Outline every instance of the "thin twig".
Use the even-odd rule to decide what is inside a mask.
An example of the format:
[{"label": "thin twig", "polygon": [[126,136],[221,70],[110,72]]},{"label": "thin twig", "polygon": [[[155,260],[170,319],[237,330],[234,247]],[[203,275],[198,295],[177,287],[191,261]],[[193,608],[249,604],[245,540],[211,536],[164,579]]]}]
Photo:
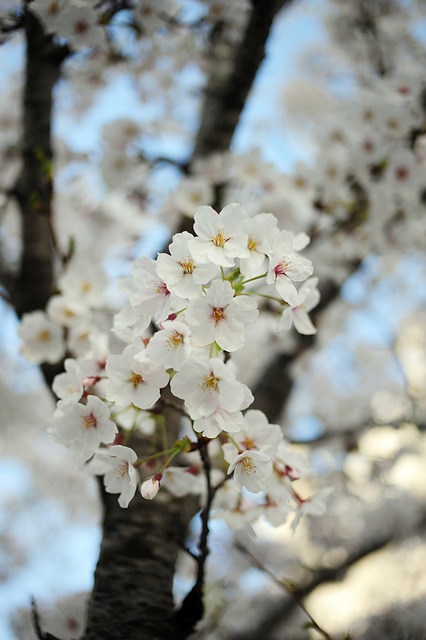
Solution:
[{"label": "thin twig", "polygon": [[48,632],[44,632],[41,627],[40,618],[37,607],[36,602],[34,597],[32,597],[31,604],[31,613],[34,630],[39,640],[61,640]]},{"label": "thin twig", "polygon": [[326,640],[334,640],[317,622],[304,605],[302,597],[299,594],[296,588],[288,581],[278,578],[268,567],[264,565],[244,546],[241,543],[235,542],[234,545],[237,550],[250,560],[251,564],[265,573],[278,585],[288,593],[296,602],[299,607],[305,614],[309,620],[312,627],[314,629]]},{"label": "thin twig", "polygon": [[176,631],[176,640],[184,640],[192,633],[197,622],[202,619],[204,612],[203,596],[206,561],[209,554],[208,540],[209,532],[209,518],[214,497],[216,490],[211,483],[211,464],[208,452],[208,441],[199,436],[198,447],[202,461],[207,486],[206,497],[206,503],[200,515],[201,519],[201,532],[198,547],[199,551],[198,555],[190,554],[195,558],[197,565],[197,576],[195,584],[185,598],[180,608],[174,615],[174,624]]}]

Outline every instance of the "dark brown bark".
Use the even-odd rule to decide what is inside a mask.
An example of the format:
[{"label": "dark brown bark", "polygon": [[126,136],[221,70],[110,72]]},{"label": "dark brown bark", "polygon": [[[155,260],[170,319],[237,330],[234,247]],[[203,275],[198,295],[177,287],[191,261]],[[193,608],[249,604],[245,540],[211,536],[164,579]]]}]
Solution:
[{"label": "dark brown bark", "polygon": [[45,35],[40,24],[30,11],[26,13],[25,20],[25,29],[27,44],[25,85],[24,92],[22,148],[22,170],[15,191],[22,215],[23,250],[19,275],[11,293],[18,315],[37,309],[43,309],[54,290],[54,263],[55,251],[53,239],[51,219],[52,195],[52,160],[51,131],[53,91],[60,76],[61,64],[66,54],[66,49],[55,46],[51,37]]},{"label": "dark brown bark", "polygon": [[122,509],[118,504],[116,495],[104,494],[105,517],[103,538],[99,560],[95,575],[95,584],[91,599],[85,640],[170,640],[175,636],[171,618],[173,607],[172,586],[177,552],[183,545],[186,529],[193,512],[188,503],[171,498],[149,502],[136,495],[127,509]]},{"label": "dark brown bark", "polygon": [[228,150],[237,125],[248,95],[261,63],[265,55],[265,47],[275,15],[285,5],[290,4],[292,0],[252,0],[252,9],[247,27],[243,37],[236,51],[229,51],[231,45],[227,45],[219,35],[216,42],[214,37],[212,43],[212,61],[213,69],[206,90],[206,96],[202,111],[200,128],[196,139],[193,160],[207,155],[213,152],[219,152]]},{"label": "dark brown bark", "polygon": [[[177,552],[183,548],[188,524],[198,508],[198,501],[192,497],[178,500],[162,492],[152,501],[145,500],[137,493],[126,510],[118,506],[117,495],[106,494],[102,489],[104,513],[103,534],[100,554],[95,574],[95,581],[89,605],[85,640],[174,640],[176,623],[172,619],[174,608],[172,590]],[[173,443],[178,435],[180,415],[170,408],[164,410],[169,442]],[[152,441],[134,440],[129,443],[142,457],[151,449]]]}]

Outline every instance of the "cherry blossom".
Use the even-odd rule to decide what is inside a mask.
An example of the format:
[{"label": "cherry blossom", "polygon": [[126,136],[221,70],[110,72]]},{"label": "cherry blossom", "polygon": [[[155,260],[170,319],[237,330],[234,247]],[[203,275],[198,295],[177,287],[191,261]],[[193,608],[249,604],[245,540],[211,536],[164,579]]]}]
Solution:
[{"label": "cherry blossom", "polygon": [[246,450],[230,460],[226,455],[225,457],[230,464],[227,473],[230,474],[234,471],[234,481],[239,489],[245,488],[249,491],[256,493],[265,489],[268,480],[272,473],[272,462],[270,457],[260,451],[254,450]]},{"label": "cherry blossom", "polygon": [[120,445],[116,445],[106,450],[101,450],[95,454],[88,466],[88,470],[97,475],[104,475],[104,480],[105,490],[109,493],[119,493],[118,503],[121,507],[127,508],[136,491],[139,477],[136,469],[134,465],[137,460],[137,455],[133,449]]},{"label": "cherry blossom", "polygon": [[266,258],[267,249],[272,245],[274,239],[279,233],[277,225],[278,221],[272,214],[266,213],[261,213],[247,220],[245,227],[248,237],[247,247],[249,252],[249,257],[245,258],[240,258],[239,263],[240,270],[243,275],[247,277],[251,277],[261,272]]},{"label": "cherry blossom", "polygon": [[156,269],[156,262],[150,258],[142,257],[135,264],[133,272],[133,277],[136,288],[136,292],[130,297],[130,303],[136,314],[145,316],[152,316],[158,322],[164,321],[168,317],[173,297],[165,282],[159,276]]},{"label": "cherry blossom", "polygon": [[155,333],[148,343],[146,350],[146,355],[153,361],[166,368],[171,368],[177,371],[185,360],[190,356],[192,350],[191,337],[191,332],[188,326],[182,322],[175,320],[173,321],[166,321],[162,323],[162,329]]},{"label": "cherry blossom", "polygon": [[239,411],[244,403],[247,390],[246,386],[235,379],[235,375],[228,365],[217,358],[200,358],[196,359],[188,359],[171,380],[171,390],[174,395],[185,400],[185,404],[191,417],[195,419],[212,414],[219,406],[224,410],[231,413]]},{"label": "cherry blossom", "polygon": [[75,49],[82,49],[91,46],[99,45],[105,43],[105,34],[103,28],[98,25],[98,18],[94,9],[88,5],[80,6],[73,4],[67,4],[64,10],[61,14],[61,18],[56,25],[55,31],[58,36],[69,39],[71,46]]},{"label": "cherry blossom", "polygon": [[188,247],[194,259],[202,263],[210,261],[214,264],[224,267],[234,267],[236,257],[249,258],[249,253],[247,247],[247,234],[242,231],[242,224],[247,218],[247,214],[244,208],[235,202],[224,207],[219,214],[211,206],[202,206],[194,213],[194,230],[198,237],[188,240]]},{"label": "cherry blossom", "polygon": [[169,290],[181,297],[191,299],[196,298],[202,294],[202,285],[206,284],[216,276],[219,270],[218,266],[210,262],[200,263],[193,259],[188,248],[188,242],[195,237],[188,232],[177,233],[173,238],[173,242],[169,246],[170,255],[161,253],[157,256],[157,272],[160,277],[166,284]]},{"label": "cherry blossom", "polygon": [[61,295],[55,295],[50,298],[46,309],[49,316],[54,322],[65,327],[71,327],[86,321],[90,320],[91,314],[90,310],[87,304],[86,304],[78,298]]},{"label": "cherry blossom", "polygon": [[57,362],[63,357],[65,347],[62,328],[52,322],[43,311],[38,310],[33,312],[25,314],[18,329],[18,334],[22,341],[21,350],[22,355],[31,362],[38,364],[44,362],[53,363]]},{"label": "cherry blossom", "polygon": [[320,294],[317,288],[318,278],[308,278],[301,286],[298,291],[299,303],[295,306],[291,306],[285,309],[278,323],[278,330],[289,330],[293,324],[296,329],[300,334],[307,335],[311,335],[316,333],[316,329],[308,315],[311,310],[316,307],[320,299]]},{"label": "cherry blossom", "polygon": [[83,462],[93,455],[101,443],[108,444],[112,443],[118,430],[114,422],[109,419],[110,411],[104,402],[98,397],[90,395],[86,404],[60,401],[55,414],[55,424],[52,432],[55,440],[69,447]]},{"label": "cherry blossom", "polygon": [[269,254],[269,266],[266,280],[267,284],[274,284],[278,292],[285,302],[296,307],[299,303],[299,298],[297,290],[292,281],[302,281],[309,277],[313,271],[313,267],[311,261],[298,255],[295,251],[294,246],[294,238],[290,231],[281,231],[275,240]]},{"label": "cherry blossom", "polygon": [[73,359],[67,358],[64,363],[65,372],[56,376],[52,385],[52,389],[56,396],[65,402],[78,402],[82,397],[84,389],[82,381],[84,376],[78,363]]},{"label": "cherry blossom", "polygon": [[[200,433],[205,437],[210,438],[215,438],[223,431],[230,433],[235,433],[240,431],[243,421],[243,414],[239,411],[230,412],[226,411],[219,405],[214,412],[209,415],[195,419],[193,426],[194,430]],[[252,397],[248,401],[249,405],[252,401]],[[245,408],[243,405],[241,409]]]},{"label": "cherry blossom", "polygon": [[146,356],[140,345],[132,344],[125,348],[122,354],[109,356],[106,366],[106,371],[109,381],[107,393],[107,399],[122,407],[133,404],[141,409],[149,409],[156,403],[160,396],[160,389],[167,385],[169,377],[164,368],[157,366]]},{"label": "cherry blossom", "polygon": [[141,486],[141,493],[142,497],[146,499],[151,500],[156,496],[159,490],[161,485],[162,474],[155,474],[155,476],[144,481]]},{"label": "cherry blossom", "polygon": [[191,302],[187,311],[187,318],[192,330],[192,337],[195,344],[199,346],[205,346],[215,341],[223,349],[230,352],[235,351],[244,346],[245,340],[245,325],[255,321],[259,313],[256,302],[248,296],[234,296],[234,291],[230,283],[222,280],[214,280],[207,291],[205,296]]}]

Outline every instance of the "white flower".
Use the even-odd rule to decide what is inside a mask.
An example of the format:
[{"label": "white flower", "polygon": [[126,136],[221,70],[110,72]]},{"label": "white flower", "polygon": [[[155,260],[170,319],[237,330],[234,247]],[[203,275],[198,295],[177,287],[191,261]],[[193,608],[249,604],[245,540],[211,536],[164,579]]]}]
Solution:
[{"label": "white flower", "polygon": [[136,314],[146,316],[153,317],[158,322],[164,321],[168,317],[171,304],[173,297],[165,282],[161,280],[156,269],[156,262],[150,258],[144,257],[136,261],[133,273],[133,278],[136,285],[136,292],[130,297],[130,302]]},{"label": "white flower", "polygon": [[259,410],[250,410],[245,413],[242,427],[239,432],[235,437],[235,441],[239,446],[240,450],[251,450],[256,449],[272,457],[283,440],[282,430],[279,425],[269,423],[265,414]]},{"label": "white flower", "polygon": [[[246,406],[252,402],[252,394],[245,385],[236,380],[233,371],[225,364],[217,358],[188,359],[171,380],[171,391],[176,397],[184,399],[191,418],[196,419],[210,415],[219,407],[230,413],[239,411],[246,401]],[[247,397],[251,398],[247,403]]]},{"label": "white flower", "polygon": [[113,441],[118,430],[114,422],[109,420],[110,412],[105,403],[96,396],[90,395],[87,399],[87,404],[59,402],[57,411],[55,413],[55,423],[52,435],[56,441],[67,446],[76,453],[81,460],[85,461],[95,453],[101,443],[109,444]]},{"label": "white flower", "polygon": [[198,237],[188,240],[188,247],[194,259],[202,263],[210,261],[219,266],[228,267],[234,266],[236,257],[249,257],[247,246],[247,235],[243,229],[243,224],[247,218],[247,214],[243,207],[236,203],[230,203],[219,214],[211,206],[202,206],[194,213],[194,230]]},{"label": "white flower", "polygon": [[55,32],[63,14],[63,11],[66,5],[66,0],[35,0],[28,6],[29,10],[35,13],[42,23],[46,31],[50,33]]},{"label": "white flower", "polygon": [[299,299],[299,304],[286,308],[283,313],[278,323],[278,331],[285,330],[289,330],[293,324],[299,333],[305,335],[312,335],[316,333],[316,329],[308,315],[309,311],[316,307],[320,299],[320,294],[317,288],[318,278],[308,278],[301,286],[298,291]]},{"label": "white flower", "polygon": [[203,490],[203,476],[200,476],[200,470],[198,467],[194,468],[188,467],[169,467],[163,472],[162,484],[172,495],[179,498],[191,494],[199,495]]},{"label": "white flower", "polygon": [[43,362],[54,363],[58,362],[64,355],[65,346],[63,334],[63,329],[49,320],[43,311],[39,310],[23,315],[21,322],[18,329],[18,334],[22,341],[21,352],[24,357],[31,362],[38,364]]},{"label": "white flower", "polygon": [[323,487],[316,495],[303,499],[296,495],[298,505],[293,522],[292,521],[291,528],[293,532],[299,523],[303,515],[325,515],[327,507],[326,500],[333,490],[331,487]]},{"label": "white flower", "polygon": [[54,295],[49,300],[47,304],[46,310],[50,318],[56,323],[68,328],[89,321],[91,316],[91,312],[88,304],[82,301],[78,298],[61,295]]},{"label": "white flower", "polygon": [[269,255],[269,267],[266,282],[268,284],[275,284],[277,290],[283,300],[292,306],[297,306],[300,302],[297,290],[291,281],[302,281],[309,277],[312,273],[313,269],[311,261],[298,255],[295,253],[294,244],[294,238],[290,231],[281,231],[275,240]]},{"label": "white flower", "polygon": [[114,402],[119,406],[127,406],[132,404],[142,409],[149,409],[156,403],[160,396],[160,389],[166,386],[169,380],[169,376],[164,369],[153,364],[146,356],[140,345],[132,344],[125,348],[122,354],[109,356],[106,366],[106,370],[109,380],[107,399]]},{"label": "white flower", "polygon": [[122,410],[119,411],[113,416],[117,424],[124,429],[128,430],[133,429],[138,429],[145,435],[151,435],[154,433],[156,426],[156,421],[151,413],[141,410],[132,405]]},{"label": "white flower", "polygon": [[184,323],[176,321],[165,321],[162,325],[162,329],[156,332],[148,344],[146,350],[146,355],[155,363],[166,368],[174,368],[177,372],[184,360],[188,358],[192,350],[190,329]]},{"label": "white flower", "polygon": [[[202,433],[203,436],[209,438],[214,438],[223,431],[230,433],[234,433],[240,431],[243,421],[243,414],[239,411],[231,413],[224,410],[219,406],[213,413],[195,420],[193,426],[195,431]],[[242,409],[245,408],[243,405]]]},{"label": "white flower", "polygon": [[131,342],[133,339],[143,337],[151,322],[150,316],[137,314],[132,306],[130,304],[125,306],[114,316],[113,331],[119,338],[125,342]]},{"label": "white flower", "polygon": [[67,297],[78,299],[82,302],[85,301],[87,305],[93,308],[99,308],[103,306],[105,301],[104,294],[107,282],[105,275],[100,265],[92,259],[80,256],[73,258],[71,262],[67,265],[65,272],[58,277],[58,286],[63,294]]},{"label": "white flower", "polygon": [[248,296],[234,296],[234,290],[229,282],[220,280],[214,280],[204,297],[191,302],[188,308],[186,316],[192,330],[193,343],[198,346],[205,346],[215,341],[223,350],[231,352],[240,349],[245,343],[245,325],[254,322],[258,315],[257,303]]},{"label": "white flower", "polygon": [[267,213],[261,213],[246,221],[245,229],[248,235],[247,248],[250,255],[246,258],[240,258],[239,265],[241,273],[246,277],[250,277],[259,273],[266,257],[267,248],[273,243],[274,238],[278,235],[277,220],[273,214]]},{"label": "white flower", "polygon": [[118,500],[120,507],[127,508],[137,489],[138,477],[138,473],[134,465],[137,460],[137,454],[130,448],[120,445],[110,447],[107,451],[101,451],[96,453],[93,459],[88,465],[88,469],[93,473],[97,475],[104,475],[104,482],[105,488],[108,493],[121,493]]},{"label": "white flower", "polygon": [[210,262],[200,263],[193,259],[188,248],[188,241],[195,237],[188,232],[182,232],[174,235],[173,241],[169,246],[170,255],[162,253],[157,256],[157,272],[160,277],[166,284],[169,290],[181,297],[191,299],[201,295],[202,291],[202,285],[206,284],[216,276],[219,270],[218,266]]},{"label": "white flower", "polygon": [[265,489],[268,480],[272,473],[272,462],[269,456],[259,451],[253,450],[247,450],[237,455],[231,463],[228,469],[228,475],[234,472],[234,480],[237,486],[240,490],[244,487],[249,491],[256,493]]},{"label": "white flower", "polygon": [[192,216],[194,210],[202,205],[213,201],[214,194],[213,189],[208,179],[198,176],[192,176],[184,179],[173,193],[171,199],[174,206],[179,212],[187,216]]},{"label": "white flower", "polygon": [[64,401],[73,403],[79,401],[83,394],[83,385],[82,381],[84,377],[78,363],[73,359],[69,358],[64,361],[65,372],[55,376],[52,386],[52,390],[58,398]]},{"label": "white flower", "polygon": [[57,22],[55,31],[58,36],[70,39],[71,45],[74,49],[81,49],[90,46],[101,44],[105,41],[105,34],[103,29],[97,23],[97,15],[93,8],[86,6],[76,6],[69,3],[62,13],[60,21]]}]

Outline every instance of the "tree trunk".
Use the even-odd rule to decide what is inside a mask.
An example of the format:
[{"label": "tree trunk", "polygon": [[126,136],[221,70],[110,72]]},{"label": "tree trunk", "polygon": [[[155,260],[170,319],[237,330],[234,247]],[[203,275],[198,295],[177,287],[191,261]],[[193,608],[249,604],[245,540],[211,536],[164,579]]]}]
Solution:
[{"label": "tree trunk", "polygon": [[20,207],[22,220],[23,250],[19,275],[11,294],[18,315],[37,309],[43,309],[54,290],[54,249],[51,218],[52,195],[53,191],[51,133],[52,107],[52,96],[54,87],[60,76],[61,64],[67,52],[65,48],[56,46],[50,36],[46,36],[38,20],[28,11],[25,17],[25,28],[27,43],[23,120],[22,149],[22,169],[15,191],[16,197]]},{"label": "tree trunk", "polygon": [[136,495],[127,509],[122,509],[118,504],[116,495],[104,494],[105,513],[101,551],[95,575],[95,584],[91,599],[85,640],[170,640],[175,636],[171,616],[173,612],[172,586],[177,552],[182,547],[189,520],[193,513],[187,502],[168,497],[162,499],[159,495],[152,503]]},{"label": "tree trunk", "polygon": [[195,145],[193,160],[207,155],[213,152],[219,152],[228,150],[252,85],[265,54],[265,48],[275,14],[286,4],[290,4],[293,0],[252,0],[252,9],[247,27],[240,43],[234,52],[234,45],[227,45],[219,35],[216,43],[213,39],[212,46],[213,70],[206,89],[206,97],[203,107],[200,126]]}]

